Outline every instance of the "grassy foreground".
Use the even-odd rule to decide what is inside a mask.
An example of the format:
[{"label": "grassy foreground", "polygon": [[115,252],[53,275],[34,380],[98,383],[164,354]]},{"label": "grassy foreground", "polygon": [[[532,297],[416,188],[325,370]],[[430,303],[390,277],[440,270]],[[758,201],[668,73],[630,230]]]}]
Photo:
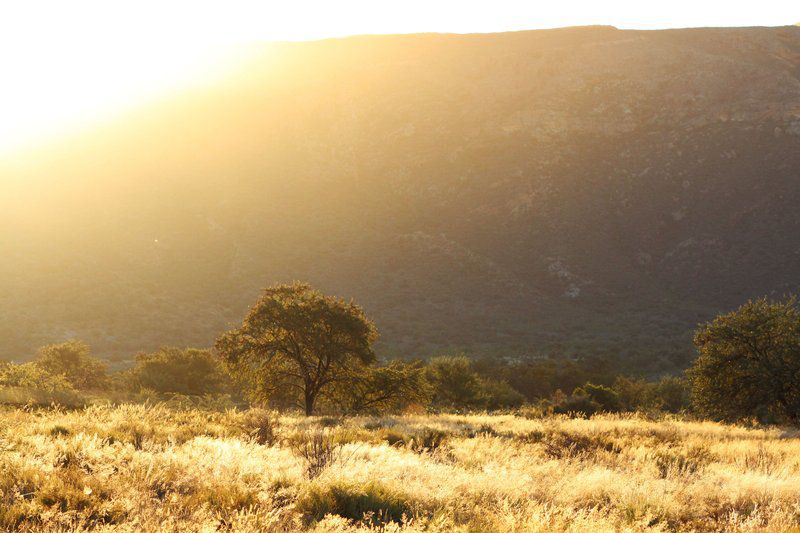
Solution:
[{"label": "grassy foreground", "polygon": [[779,430],[748,429],[705,422],[653,421],[635,417],[605,416],[590,419],[530,418],[508,415],[457,415],[332,419],[282,416],[277,420],[265,411],[230,411],[178,410],[162,406],[131,405],[118,407],[95,406],[76,411],[3,409],[0,413],[0,529],[37,530],[113,529],[130,530],[289,530],[340,531],[358,529],[463,531],[642,530],[786,530],[800,525],[800,438]]}]

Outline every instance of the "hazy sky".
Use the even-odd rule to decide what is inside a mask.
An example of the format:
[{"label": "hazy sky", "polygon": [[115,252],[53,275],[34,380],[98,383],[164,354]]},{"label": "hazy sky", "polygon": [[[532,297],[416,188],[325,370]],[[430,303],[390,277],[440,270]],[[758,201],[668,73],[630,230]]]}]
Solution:
[{"label": "hazy sky", "polygon": [[200,76],[215,75],[225,60],[219,43],[259,40],[299,40],[369,33],[451,32],[488,32],[596,24],[614,25],[621,28],[657,28],[707,26],[786,25],[800,22],[800,0],[718,1],[694,0],[653,1],[649,0],[572,0],[530,1],[409,0],[395,1],[367,0],[199,1],[140,0],[136,1],[87,0],[0,0],[0,151],[55,130],[90,122]]},{"label": "hazy sky", "polygon": [[529,1],[502,0],[482,1],[458,0],[309,0],[257,1],[229,0],[212,2],[194,1],[145,0],[126,2],[106,0],[60,0],[49,2],[27,0],[16,2],[2,2],[0,27],[7,38],[33,32],[44,38],[51,36],[78,38],[103,36],[116,39],[133,38],[250,39],[306,39],[362,33],[399,33],[428,31],[451,32],[483,32],[593,24],[609,24],[624,28],[654,28],[708,26],[783,25],[800,22],[800,2],[791,0],[727,1],[701,0],[575,0]]}]

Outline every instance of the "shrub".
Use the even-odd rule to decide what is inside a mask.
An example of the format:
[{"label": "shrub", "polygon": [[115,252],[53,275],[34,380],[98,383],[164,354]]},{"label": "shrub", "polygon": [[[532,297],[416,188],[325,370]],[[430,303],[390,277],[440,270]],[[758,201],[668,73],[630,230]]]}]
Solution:
[{"label": "shrub", "polygon": [[574,395],[558,400],[553,406],[553,412],[557,414],[567,414],[585,416],[590,416],[601,411],[602,407],[596,402],[586,395]]},{"label": "shrub", "polygon": [[317,430],[294,436],[289,442],[292,451],[305,462],[306,467],[305,469],[307,476],[311,479],[318,477],[325,469],[338,461],[341,456],[341,445],[335,440],[330,432],[322,430]]},{"label": "shrub", "polygon": [[243,427],[248,436],[259,444],[270,446],[274,444],[277,437],[276,432],[278,425],[278,417],[273,413],[264,409],[251,409],[244,414]]},{"label": "shrub", "polygon": [[298,500],[297,507],[304,515],[308,521],[317,521],[331,514],[340,516],[352,520],[365,520],[376,526],[392,522],[400,523],[413,515],[412,504],[406,496],[380,483],[373,481],[362,483],[350,483],[342,481],[338,481],[328,484],[311,484]]},{"label": "shrub", "polygon": [[380,436],[382,440],[386,441],[390,446],[402,446],[407,444],[408,439],[407,435],[397,430],[389,428],[385,428],[381,430]]},{"label": "shrub", "polygon": [[525,402],[525,397],[506,382],[490,379],[481,379],[482,392],[484,399],[484,404],[487,409],[492,410],[521,407]]},{"label": "shrub", "polygon": [[102,361],[92,356],[88,345],[79,341],[72,340],[63,343],[44,346],[39,350],[36,364],[50,374],[63,376],[74,387],[80,389],[90,389],[105,388],[108,384],[107,365]]},{"label": "shrub", "polygon": [[681,476],[695,473],[712,461],[714,457],[712,453],[706,448],[702,446],[693,446],[686,449],[679,449],[671,448],[656,452],[654,456],[656,466],[659,472],[660,478],[665,478],[672,474]]},{"label": "shrub", "polygon": [[574,389],[573,396],[585,396],[598,405],[601,411],[606,412],[616,412],[620,411],[622,406],[618,394],[612,389],[602,385],[596,385],[591,383],[587,383],[581,387]]},{"label": "shrub", "polygon": [[439,449],[449,438],[449,433],[444,431],[432,428],[425,428],[415,434],[407,441],[410,449],[418,453],[433,452]]},{"label": "shrub", "polygon": [[51,374],[36,363],[26,363],[24,364],[8,364],[0,369],[0,404],[27,405],[48,405],[55,404],[67,407],[77,407],[86,404],[86,399],[77,392],[65,376]]},{"label": "shrub", "polygon": [[473,368],[471,361],[464,355],[457,356],[441,356],[433,358],[426,369],[427,378],[432,388],[432,402],[435,406],[459,409],[496,409],[520,407],[525,401],[525,397],[504,381],[493,379],[482,378]]},{"label": "shrub", "polygon": [[160,393],[168,393],[198,396],[223,393],[229,386],[229,381],[221,363],[210,351],[190,348],[185,349],[165,347],[154,353],[136,355],[137,365],[131,370],[131,379],[138,390],[147,389]]},{"label": "shrub", "polygon": [[617,444],[608,438],[602,435],[590,435],[575,433],[569,433],[562,431],[556,431],[549,433],[544,433],[539,435],[546,456],[557,459],[577,457],[583,455],[587,455],[594,454],[600,451],[615,453],[620,453],[621,449]]},{"label": "shrub", "polygon": [[339,383],[327,396],[329,401],[345,412],[377,414],[391,412],[399,412],[414,406],[426,405],[430,402],[431,388],[426,377],[426,369],[418,362],[408,363],[400,361],[392,361],[386,365],[375,367],[362,367],[348,379]]},{"label": "shrub", "polygon": [[649,397],[649,404],[653,407],[668,412],[675,413],[683,411],[690,407],[690,392],[688,382],[684,379],[673,377],[666,377],[653,384]]},{"label": "shrub", "polygon": [[9,364],[0,369],[0,386],[28,388],[48,392],[73,391],[73,386],[64,375],[51,373],[36,363],[25,363],[23,364]]},{"label": "shrub", "polygon": [[477,373],[472,370],[470,360],[465,356],[441,356],[432,358],[426,370],[427,377],[433,388],[432,402],[438,406],[456,408],[477,408],[482,406],[484,402],[481,380]]}]

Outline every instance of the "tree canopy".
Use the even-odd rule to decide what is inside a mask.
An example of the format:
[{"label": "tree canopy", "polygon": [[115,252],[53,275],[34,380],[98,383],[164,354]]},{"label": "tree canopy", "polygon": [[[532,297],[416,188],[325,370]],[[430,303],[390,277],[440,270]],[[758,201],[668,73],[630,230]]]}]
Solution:
[{"label": "tree canopy", "polygon": [[241,327],[227,332],[218,339],[215,346],[234,375],[247,385],[252,395],[263,400],[274,398],[302,407],[307,415],[312,414],[320,397],[334,390],[336,386],[357,380],[365,367],[377,362],[372,346],[377,337],[376,327],[356,304],[334,297],[324,295],[305,283],[296,282],[289,285],[279,285],[268,288],[247,315]]},{"label": "tree canopy", "polygon": [[48,373],[55,375],[62,375],[73,387],[81,389],[101,388],[108,384],[107,367],[106,363],[93,356],[89,346],[83,342],[75,340],[44,346],[38,351],[37,364]]},{"label": "tree canopy", "polygon": [[689,372],[694,403],[702,414],[729,421],[751,417],[779,421],[800,422],[800,314],[795,297],[774,303],[764,299],[748,302],[735,311],[720,316],[699,328],[694,339],[699,355]]}]

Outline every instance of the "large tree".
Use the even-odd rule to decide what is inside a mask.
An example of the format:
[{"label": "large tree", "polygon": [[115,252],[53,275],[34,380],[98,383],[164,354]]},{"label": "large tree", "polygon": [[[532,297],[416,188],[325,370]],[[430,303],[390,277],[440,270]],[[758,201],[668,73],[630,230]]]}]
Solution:
[{"label": "large tree", "polygon": [[216,347],[233,373],[249,386],[251,393],[258,398],[264,400],[279,398],[293,402],[304,409],[307,415],[311,415],[319,398],[342,384],[359,377],[364,367],[377,361],[371,346],[377,337],[376,328],[359,306],[341,299],[324,295],[307,284],[297,282],[290,285],[281,285],[268,288],[248,314],[240,327],[224,334],[217,340]]},{"label": "large tree", "polygon": [[784,301],[772,303],[764,299],[748,302],[737,310],[721,316],[699,328],[694,339],[699,355],[689,372],[692,385],[693,402],[703,414],[726,420],[735,420],[750,417],[800,423],[800,314],[796,299],[792,297]]}]

